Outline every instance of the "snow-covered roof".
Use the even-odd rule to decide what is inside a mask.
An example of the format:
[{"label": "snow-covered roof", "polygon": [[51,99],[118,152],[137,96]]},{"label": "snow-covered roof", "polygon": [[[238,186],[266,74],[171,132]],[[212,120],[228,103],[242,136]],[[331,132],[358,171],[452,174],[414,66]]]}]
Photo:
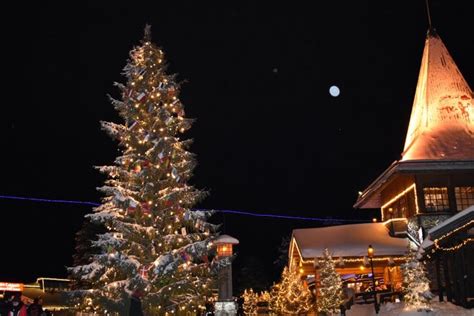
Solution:
[{"label": "snow-covered roof", "polygon": [[359,257],[366,256],[368,246],[372,245],[375,251],[375,256],[387,256],[404,255],[408,248],[409,243],[407,238],[401,238],[391,237],[387,228],[384,223],[366,223],[362,224],[355,224],[335,226],[319,228],[297,229],[293,230],[293,237],[303,258],[309,259],[316,257],[321,257],[325,248],[328,248],[332,255],[336,257]]},{"label": "snow-covered roof", "polygon": [[214,244],[239,244],[239,241],[235,238],[228,235],[221,235],[214,240]]},{"label": "snow-covered roof", "polygon": [[441,39],[434,31],[430,31],[426,39],[410,121],[406,138],[402,160],[435,159],[444,159],[461,160],[474,158],[474,108],[473,93]]},{"label": "snow-covered roof", "polygon": [[360,195],[354,207],[359,208],[377,208],[381,206],[380,189],[388,183],[390,178],[404,172],[412,172],[432,170],[442,171],[447,170],[473,169],[474,163],[474,94],[462,75],[441,39],[432,29],[426,37],[418,81],[403,153],[401,161],[396,161]]},{"label": "snow-covered roof", "polygon": [[419,160],[397,161],[393,162],[383,173],[364,190],[354,205],[355,208],[379,208],[383,204],[380,194],[381,190],[395,178],[401,174],[413,174],[424,173],[428,171],[438,172],[449,172],[453,171],[474,172],[474,156],[470,159],[462,160]]}]

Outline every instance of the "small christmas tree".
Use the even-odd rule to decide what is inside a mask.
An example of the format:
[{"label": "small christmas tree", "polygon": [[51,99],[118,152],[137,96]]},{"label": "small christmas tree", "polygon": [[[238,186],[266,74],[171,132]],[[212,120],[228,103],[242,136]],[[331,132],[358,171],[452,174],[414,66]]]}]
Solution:
[{"label": "small christmas tree", "polygon": [[433,295],[430,291],[428,277],[427,279],[425,268],[423,263],[417,260],[416,255],[416,251],[410,248],[408,252],[406,263],[401,266],[403,273],[403,285],[405,293],[404,299],[407,307],[419,309],[430,309],[430,301],[433,297]]},{"label": "small christmas tree", "polygon": [[283,271],[280,283],[273,287],[271,294],[272,298],[271,307],[273,311],[278,314],[285,314],[296,315],[310,312],[314,310],[314,298],[312,294],[309,290],[306,284],[302,281],[300,276],[296,269],[290,269],[285,267]]},{"label": "small christmas tree", "polygon": [[277,314],[281,309],[279,297],[280,285],[279,283],[274,283],[269,293],[269,306],[270,312]]},{"label": "small christmas tree", "polygon": [[256,315],[257,306],[258,298],[258,294],[253,291],[253,289],[246,289],[243,294],[242,297],[244,300],[243,307],[245,315]]},{"label": "small christmas tree", "polygon": [[318,305],[318,311],[323,313],[330,314],[340,313],[340,307],[343,302],[342,282],[340,277],[335,268],[335,263],[332,258],[327,247],[324,251],[322,260],[319,261],[320,265],[320,269],[319,273],[320,277],[320,284],[318,300],[317,307]]}]

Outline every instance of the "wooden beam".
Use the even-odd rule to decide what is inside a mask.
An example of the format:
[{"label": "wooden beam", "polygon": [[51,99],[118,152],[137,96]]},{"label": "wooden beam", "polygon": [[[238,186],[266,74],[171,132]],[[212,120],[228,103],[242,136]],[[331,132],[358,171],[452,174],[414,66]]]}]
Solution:
[{"label": "wooden beam", "polygon": [[440,273],[441,273],[440,268],[440,256],[438,255],[436,255],[435,264],[436,272],[436,276],[438,287],[438,289],[439,301],[442,302],[444,301],[443,292],[444,289],[443,286]]}]

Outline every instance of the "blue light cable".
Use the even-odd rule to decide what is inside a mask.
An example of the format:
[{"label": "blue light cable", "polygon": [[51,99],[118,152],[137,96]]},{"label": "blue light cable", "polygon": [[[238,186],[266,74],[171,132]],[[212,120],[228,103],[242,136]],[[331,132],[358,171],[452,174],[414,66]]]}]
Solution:
[{"label": "blue light cable", "polygon": [[[311,221],[328,222],[368,222],[368,220],[343,219],[331,218],[323,218],[307,217],[284,215],[274,214],[260,213],[256,213],[244,211],[232,210],[218,210],[198,209],[194,210],[213,211],[226,214],[231,214],[251,216],[258,217],[266,217],[282,219],[301,220]],[[56,199],[47,199],[41,198],[25,197],[5,195],[0,195],[0,199],[20,200],[38,202],[52,203],[69,204],[82,205],[93,206],[97,206],[101,205],[100,203],[85,201],[66,200]]]}]

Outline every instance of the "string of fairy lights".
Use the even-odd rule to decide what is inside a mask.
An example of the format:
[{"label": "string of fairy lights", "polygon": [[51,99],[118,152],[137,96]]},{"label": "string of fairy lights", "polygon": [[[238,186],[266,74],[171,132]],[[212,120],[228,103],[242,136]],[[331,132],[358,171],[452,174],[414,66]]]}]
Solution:
[{"label": "string of fairy lights", "polygon": [[[467,229],[469,227],[474,225],[474,220],[472,220],[467,223],[454,229],[451,231],[434,240],[434,245],[436,249],[444,251],[454,251],[458,250],[470,242],[474,242],[474,238],[468,238],[455,245],[451,247],[443,247],[439,245],[439,242],[444,239],[457,232],[461,230]],[[433,251],[431,252],[434,252],[434,248]]]}]

